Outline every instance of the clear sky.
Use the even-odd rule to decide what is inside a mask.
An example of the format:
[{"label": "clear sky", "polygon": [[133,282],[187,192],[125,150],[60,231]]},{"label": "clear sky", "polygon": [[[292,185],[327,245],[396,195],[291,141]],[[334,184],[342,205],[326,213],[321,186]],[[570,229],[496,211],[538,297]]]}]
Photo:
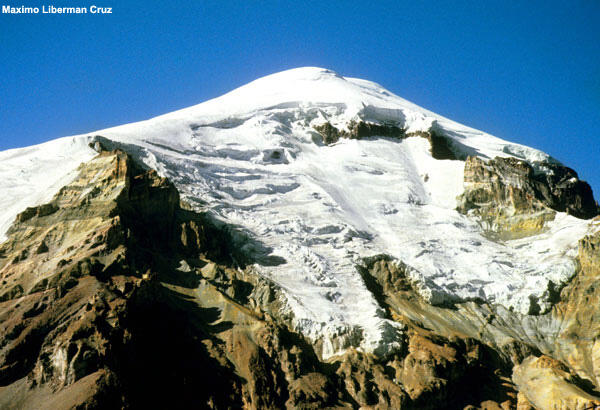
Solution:
[{"label": "clear sky", "polygon": [[506,139],[542,149],[576,170],[593,185],[596,197],[600,198],[600,0],[468,1],[291,1],[227,0],[162,1],[82,0],[37,2],[22,0],[17,5],[89,6],[94,5],[113,7],[112,15],[0,15],[0,150],[30,145],[66,135],[72,135],[144,119],[189,106],[217,96],[264,75],[299,66],[327,67],[341,74],[372,80],[405,98],[449,118]]}]

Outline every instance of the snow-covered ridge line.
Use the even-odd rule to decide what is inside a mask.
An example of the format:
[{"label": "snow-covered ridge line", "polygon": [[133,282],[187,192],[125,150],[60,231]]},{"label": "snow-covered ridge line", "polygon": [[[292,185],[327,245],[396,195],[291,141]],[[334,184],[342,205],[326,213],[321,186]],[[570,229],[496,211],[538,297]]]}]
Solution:
[{"label": "snow-covered ridge line", "polygon": [[425,138],[342,140],[330,146],[319,144],[315,126],[327,122],[342,127],[357,118],[378,123],[397,122],[410,132],[436,130],[474,154],[486,158],[513,156],[533,163],[551,160],[549,156],[537,150],[508,142],[449,120],[398,97],[377,84],[364,80],[345,78],[329,70],[308,67],[266,76],[211,101],[148,120],[49,142],[43,145],[0,153],[0,235],[4,234],[18,212],[26,207],[43,203],[67,182],[80,162],[89,160],[95,153],[88,145],[96,134],[124,148],[133,156],[172,180],[188,203],[208,210],[221,220],[245,228],[286,262],[275,266],[256,266],[257,270],[280,286],[287,293],[297,328],[312,339],[323,338],[325,358],[340,351],[339,334],[350,329],[352,343],[367,351],[385,351],[396,343],[389,336],[394,324],[382,317],[381,310],[355,269],[362,257],[387,253],[411,267],[412,278],[425,297],[430,293],[433,302],[479,298],[527,313],[532,295],[542,301],[549,281],[557,284],[568,280],[575,272],[574,256],[578,239],[590,230],[588,222],[560,213],[542,234],[522,240],[499,243],[488,240],[477,223],[456,211],[456,197],[463,192],[463,161],[432,159],[429,143]]}]

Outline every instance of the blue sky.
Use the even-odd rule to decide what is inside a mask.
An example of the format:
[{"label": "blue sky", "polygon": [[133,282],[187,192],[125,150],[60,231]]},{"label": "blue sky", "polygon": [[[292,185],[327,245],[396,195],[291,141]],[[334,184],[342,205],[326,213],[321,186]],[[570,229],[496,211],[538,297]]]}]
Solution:
[{"label": "blue sky", "polygon": [[[43,2],[57,6],[112,6],[112,15],[0,15],[0,151],[144,119],[201,102],[262,76],[297,66],[318,66],[332,69],[343,75],[373,80],[403,97],[447,117],[504,138],[544,150],[579,172],[581,178],[589,181],[600,198],[600,2],[596,0],[550,1],[302,1],[163,1],[141,2],[109,0],[93,1]],[[33,6],[43,3],[24,1],[18,5]]]}]

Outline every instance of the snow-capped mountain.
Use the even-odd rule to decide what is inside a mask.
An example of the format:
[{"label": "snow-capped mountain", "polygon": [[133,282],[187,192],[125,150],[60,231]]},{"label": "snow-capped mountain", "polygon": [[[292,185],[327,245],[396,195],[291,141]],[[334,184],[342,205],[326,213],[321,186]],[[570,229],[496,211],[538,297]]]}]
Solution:
[{"label": "snow-capped mountain", "polygon": [[408,102],[372,82],[342,76],[329,70],[309,67],[273,74],[201,104],[145,121],[51,141],[40,145],[0,152],[0,408],[380,408],[384,409],[493,408],[595,408],[600,405],[600,309],[600,210],[587,183],[579,180],[576,172],[542,152],[466,127]]},{"label": "snow-capped mountain", "polygon": [[[561,286],[575,274],[578,239],[598,228],[589,222],[559,211],[538,233],[521,238],[502,240],[489,236],[480,220],[458,211],[459,198],[465,191],[464,173],[466,156],[488,159],[512,157],[529,163],[536,173],[545,173],[544,164],[558,164],[544,152],[500,139],[454,122],[411,103],[370,81],[344,77],[330,70],[308,67],[281,72],[256,80],[221,97],[153,119],[48,142],[42,145],[0,152],[0,234],[4,235],[19,211],[50,200],[58,189],[74,178],[76,167],[96,155],[89,143],[97,141],[108,147],[120,147],[173,182],[184,198],[194,209],[208,210],[221,221],[238,227],[265,245],[259,249],[245,249],[250,253],[261,253],[264,261],[254,268],[282,288],[295,328],[311,340],[323,340],[323,357],[334,355],[353,343],[366,351],[388,352],[396,347],[394,336],[400,326],[387,318],[355,267],[363,258],[386,253],[409,267],[409,277],[423,298],[436,306],[467,300],[482,300],[527,314],[533,299],[545,312],[551,304],[548,284]],[[375,135],[359,139],[343,138],[327,145],[317,130],[326,123],[343,133],[359,122],[395,127],[408,137],[402,139]],[[454,154],[455,159],[436,159],[425,133],[443,135]]]}]

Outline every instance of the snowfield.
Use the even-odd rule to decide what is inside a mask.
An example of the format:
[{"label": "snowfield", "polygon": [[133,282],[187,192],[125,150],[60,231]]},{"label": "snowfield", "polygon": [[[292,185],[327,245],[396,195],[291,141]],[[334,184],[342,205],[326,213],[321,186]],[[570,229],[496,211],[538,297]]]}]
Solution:
[{"label": "snowfield", "polygon": [[323,357],[333,356],[349,345],[383,354],[398,347],[397,324],[387,320],[355,268],[363,257],[386,253],[410,265],[412,278],[421,295],[433,303],[480,298],[527,314],[531,295],[539,299],[541,307],[546,303],[548,282],[563,283],[574,274],[578,240],[592,229],[590,222],[559,213],[547,232],[534,237],[500,243],[485,238],[478,223],[456,212],[456,198],[463,190],[464,161],[432,159],[427,139],[416,137],[399,140],[373,137],[361,140],[342,140],[328,147],[320,143],[313,126],[328,122],[341,129],[352,119],[399,124],[411,131],[428,130],[433,124],[463,147],[466,153],[486,158],[512,156],[532,162],[552,159],[540,151],[506,141],[456,123],[417,106],[368,81],[344,77],[322,68],[300,68],[267,76],[213,100],[146,121],[56,140],[42,145],[0,152],[0,235],[4,235],[18,212],[29,206],[45,202],[73,176],[76,167],[96,154],[87,144],[98,135],[114,142],[176,184],[184,199],[197,208],[208,210],[220,219],[244,229],[264,245],[279,262],[258,264],[255,269],[281,286],[287,296],[287,305],[294,316],[294,325],[309,338],[324,341]]}]

